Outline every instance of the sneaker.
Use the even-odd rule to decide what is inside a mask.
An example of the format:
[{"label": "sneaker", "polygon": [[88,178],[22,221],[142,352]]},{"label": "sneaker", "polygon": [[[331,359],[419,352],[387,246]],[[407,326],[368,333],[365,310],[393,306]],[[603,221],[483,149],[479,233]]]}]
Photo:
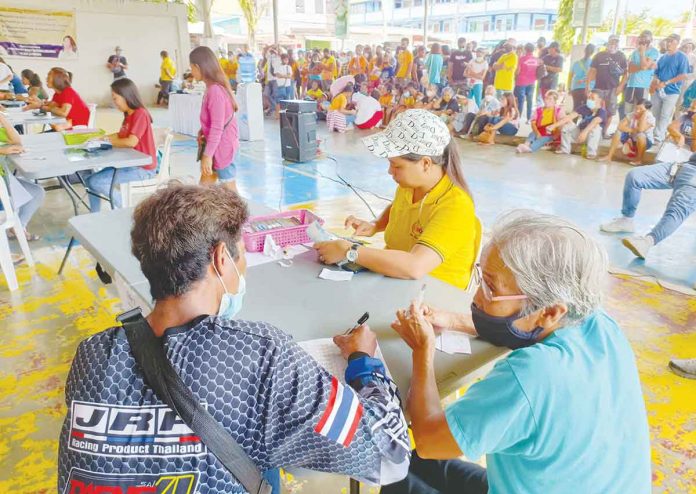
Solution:
[{"label": "sneaker", "polygon": [[619,217],[614,219],[610,222],[600,225],[600,230],[605,232],[614,233],[620,232],[633,233],[635,230],[633,220],[632,218],[624,217]]},{"label": "sneaker", "polygon": [[631,237],[627,237],[622,240],[623,245],[633,252],[636,256],[642,259],[645,259],[649,251],[654,245],[654,241],[650,237],[646,236],[633,236]]},{"label": "sneaker", "polygon": [[682,377],[692,379],[696,379],[696,359],[672,359],[669,363],[669,369],[676,374]]}]

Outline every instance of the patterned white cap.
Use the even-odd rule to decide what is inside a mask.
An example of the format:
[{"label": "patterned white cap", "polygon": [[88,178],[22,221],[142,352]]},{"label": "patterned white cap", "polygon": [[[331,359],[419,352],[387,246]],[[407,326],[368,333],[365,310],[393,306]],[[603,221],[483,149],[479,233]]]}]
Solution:
[{"label": "patterned white cap", "polygon": [[426,156],[441,156],[452,138],[447,126],[439,117],[425,110],[419,109],[411,109],[403,112],[396,116],[384,131],[361,139],[368,150],[378,157],[389,158],[401,156],[411,153]]}]

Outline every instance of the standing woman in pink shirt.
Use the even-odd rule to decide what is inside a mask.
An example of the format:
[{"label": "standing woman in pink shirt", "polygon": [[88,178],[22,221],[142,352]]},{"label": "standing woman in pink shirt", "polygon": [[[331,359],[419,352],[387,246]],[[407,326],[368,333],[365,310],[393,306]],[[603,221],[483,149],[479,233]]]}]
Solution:
[{"label": "standing woman in pink shirt", "polygon": [[239,138],[236,114],[238,106],[230,85],[213,51],[209,47],[202,46],[196,48],[191,52],[189,57],[191,72],[194,78],[205,83],[207,88],[203,100],[200,116],[201,128],[198,135],[199,152],[198,157],[201,163],[201,184],[214,183],[218,180],[230,189],[237,191],[236,182],[236,167],[233,162],[235,156],[239,148]]}]

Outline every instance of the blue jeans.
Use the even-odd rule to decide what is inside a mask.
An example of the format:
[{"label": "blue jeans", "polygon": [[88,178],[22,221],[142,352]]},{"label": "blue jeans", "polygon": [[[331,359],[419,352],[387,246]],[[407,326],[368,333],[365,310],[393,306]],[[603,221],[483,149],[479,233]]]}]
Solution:
[{"label": "blue jeans", "polygon": [[523,86],[516,86],[514,89],[514,95],[517,101],[518,109],[521,116],[523,112],[524,101],[527,105],[526,110],[527,120],[531,120],[532,106],[533,97],[534,89],[534,84]]},{"label": "blue jeans", "polygon": [[275,104],[278,104],[280,100],[288,100],[292,99],[292,89],[291,85],[286,87],[277,87],[277,90],[275,100]]},{"label": "blue jeans", "polygon": [[685,164],[681,165],[674,179],[670,182],[670,170],[673,163],[659,163],[633,169],[627,174],[624,185],[622,215],[631,218],[635,215],[641,196],[642,189],[674,189],[661,219],[649,234],[657,244],[669,236],[696,210],[696,164]]},{"label": "blue jeans", "polygon": [[553,140],[553,136],[543,136],[539,137],[535,132],[531,132],[526,140],[533,153],[535,152]]},{"label": "blue jeans", "polygon": [[29,222],[34,214],[39,208],[43,202],[45,197],[45,192],[43,187],[20,177],[16,177],[25,190],[26,190],[32,198],[27,202],[18,208],[17,213],[19,219],[24,228],[26,229]]},{"label": "blue jeans", "polygon": [[470,90],[469,94],[469,98],[473,98],[478,106],[480,107],[482,98],[483,84],[475,84]]},{"label": "blue jeans", "polygon": [[[500,135],[512,136],[516,135],[518,131],[518,127],[515,127],[512,123],[508,122],[502,126],[497,130]],[[494,125],[501,121],[503,117],[492,117],[489,122],[490,124]]]},{"label": "blue jeans", "polygon": [[[109,167],[89,176],[85,179],[88,189],[92,192],[100,194],[108,198],[115,170],[114,168]],[[119,169],[114,183],[116,185],[129,182],[149,179],[155,176],[157,170],[145,170],[141,167],[129,167]],[[98,212],[101,208],[101,199],[89,193],[89,198],[90,208],[92,212]],[[113,194],[113,208],[121,208],[121,194],[116,187]]]}]

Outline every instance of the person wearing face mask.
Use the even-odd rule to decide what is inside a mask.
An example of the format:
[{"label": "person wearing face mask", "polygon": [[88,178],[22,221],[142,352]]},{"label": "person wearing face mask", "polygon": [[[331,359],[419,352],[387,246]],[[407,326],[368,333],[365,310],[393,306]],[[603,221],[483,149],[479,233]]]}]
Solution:
[{"label": "person wearing face mask", "polygon": [[468,83],[470,87],[469,97],[474,99],[475,103],[480,107],[481,105],[483,89],[483,82],[486,76],[488,69],[488,64],[485,59],[485,49],[481,47],[476,49],[475,58],[469,62],[465,70],[465,74],[468,78]]},{"label": "person wearing face mask", "polygon": [[552,132],[559,128],[561,129],[561,145],[556,154],[570,154],[572,144],[587,143],[586,158],[593,159],[597,157],[597,153],[602,134],[602,128],[607,118],[607,112],[603,107],[601,90],[593,90],[589,95],[586,103],[563,118],[547,127],[547,131]]},{"label": "person wearing face mask", "polygon": [[484,129],[491,119],[499,116],[502,108],[502,103],[495,97],[496,89],[492,86],[488,86],[486,89],[484,98],[478,113],[471,126],[470,135],[472,139],[478,136]]},{"label": "person wearing face mask", "polygon": [[347,259],[374,272],[399,279],[419,279],[428,274],[464,290],[468,285],[481,235],[481,227],[475,215],[474,203],[463,173],[461,160],[448,128],[439,118],[426,110],[416,109],[405,111],[394,118],[385,131],[362,139],[372,154],[389,160],[389,173],[398,185],[393,201],[374,222],[349,216],[344,224],[359,236],[371,237],[383,231],[386,245],[384,249],[355,245],[345,240],[319,242],[314,245],[321,263],[334,264]]},{"label": "person wearing face mask", "polygon": [[[490,241],[483,251],[478,272],[479,287],[473,299],[470,315],[448,312],[413,302],[408,310],[399,310],[392,327],[412,350],[412,373],[407,407],[417,451],[413,453],[409,476],[404,481],[382,488],[382,494],[411,493],[461,493],[472,494],[533,493],[556,494],[581,493],[651,493],[651,469],[649,427],[635,359],[630,344],[615,321],[602,308],[602,290],[607,268],[607,254],[598,242],[570,222],[556,216],[528,211],[513,211],[503,215],[494,226]],[[443,410],[434,373],[436,334],[445,328],[458,330],[513,351],[496,363],[489,375],[472,385],[463,396]],[[487,468],[458,459],[463,456],[472,462],[485,454]]]},{"label": "person wearing face mask", "polygon": [[496,63],[492,66],[495,71],[494,85],[499,97],[506,92],[513,92],[515,76],[518,64],[518,58],[513,45],[507,41],[503,46],[503,53],[498,59]]},{"label": "person wearing face mask", "polygon": [[[155,335],[161,340],[172,366],[183,382],[264,473],[295,466],[342,474],[373,483],[388,484],[406,476],[409,460],[407,428],[395,388],[381,361],[375,358],[376,336],[365,324],[348,335],[333,338],[348,362],[344,385],[326,371],[287,334],[263,321],[248,321],[237,318],[244,303],[247,271],[242,232],[249,211],[238,194],[222,186],[170,184],[135,207],[131,237],[132,250],[150,286],[155,308],[145,317]],[[139,478],[146,469],[151,486],[163,477],[186,473],[191,483],[182,478],[178,486],[199,492],[246,492],[239,482],[144,382],[143,373],[135,361],[122,326],[100,332],[80,343],[66,383],[67,414],[60,438],[58,466],[58,491],[67,493],[74,481],[115,475],[127,484],[126,476]]]}]

